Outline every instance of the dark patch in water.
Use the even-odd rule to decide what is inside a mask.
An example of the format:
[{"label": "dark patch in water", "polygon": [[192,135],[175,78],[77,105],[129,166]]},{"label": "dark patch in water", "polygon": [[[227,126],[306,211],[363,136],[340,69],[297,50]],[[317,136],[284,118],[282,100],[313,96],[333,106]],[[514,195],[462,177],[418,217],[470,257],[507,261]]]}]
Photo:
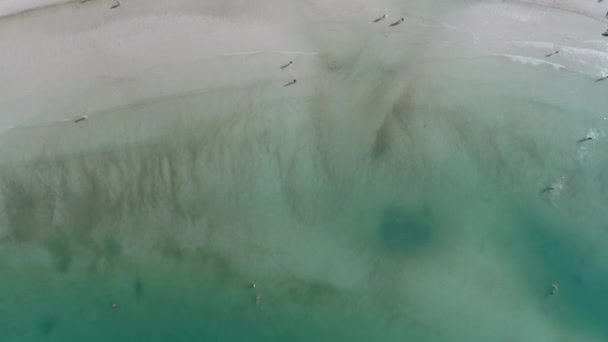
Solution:
[{"label": "dark patch in water", "polygon": [[112,258],[117,257],[122,253],[122,247],[120,243],[115,239],[109,236],[105,238],[104,243],[104,254],[108,257]]},{"label": "dark patch in water", "polygon": [[51,255],[55,264],[57,271],[61,273],[65,273],[69,271],[70,266],[72,262],[72,254],[70,246],[66,236],[63,234],[58,234],[47,241],[46,246],[47,249]]},{"label": "dark patch in water", "polygon": [[134,282],[134,292],[137,297],[141,297],[143,294],[144,288],[142,280],[140,278],[136,278]]},{"label": "dark patch in water", "polygon": [[417,246],[426,244],[431,239],[431,216],[428,209],[414,212],[410,212],[394,207],[389,207],[383,211],[380,226],[380,231],[382,240],[387,248],[394,250],[408,250]]},{"label": "dark patch in water", "polygon": [[382,125],[378,128],[373,146],[371,153],[372,160],[377,160],[384,156],[388,152],[389,146],[389,136],[388,138],[389,131],[388,122],[388,118],[385,118]]},{"label": "dark patch in water", "polygon": [[216,275],[216,280],[223,282],[236,278],[236,275],[230,264],[229,260],[221,255],[208,252],[203,249],[197,249],[197,255],[200,260],[200,265],[212,273]]},{"label": "dark patch in water", "polygon": [[311,305],[322,305],[335,304],[340,297],[341,293],[340,290],[331,284],[313,280],[308,280],[297,278],[299,279],[290,279],[286,282],[287,294],[291,301],[299,303],[305,303]]},{"label": "dark patch in water", "polygon": [[41,319],[38,325],[38,328],[41,334],[45,337],[49,337],[55,329],[56,325],[57,325],[57,321],[56,317],[52,316],[48,316]]},{"label": "dark patch in water", "polygon": [[539,283],[547,284],[556,283],[560,288],[559,296],[560,306],[568,309],[564,311],[562,325],[572,325],[586,324],[590,328],[598,328],[606,334],[604,313],[608,310],[608,300],[604,294],[608,288],[608,278],[605,274],[596,270],[589,272],[587,268],[594,270],[596,256],[593,248],[577,241],[576,229],[581,227],[571,226],[573,222],[560,222],[549,216],[540,214],[527,209],[518,209],[517,213],[521,218],[520,227],[510,231],[513,235],[504,246],[511,253],[518,255],[516,268],[523,273],[522,278]]},{"label": "dark patch in water", "polygon": [[171,258],[177,260],[183,260],[185,256],[183,251],[178,243],[175,239],[171,238],[167,238],[164,242],[161,248],[161,252],[164,257]]},{"label": "dark patch in water", "polygon": [[11,174],[12,177],[3,177],[1,190],[5,199],[5,209],[12,233],[12,236],[19,241],[31,241],[41,237],[48,232],[48,228],[51,223],[55,204],[52,192],[50,188],[44,184],[42,180],[37,177],[32,177],[24,180]]}]

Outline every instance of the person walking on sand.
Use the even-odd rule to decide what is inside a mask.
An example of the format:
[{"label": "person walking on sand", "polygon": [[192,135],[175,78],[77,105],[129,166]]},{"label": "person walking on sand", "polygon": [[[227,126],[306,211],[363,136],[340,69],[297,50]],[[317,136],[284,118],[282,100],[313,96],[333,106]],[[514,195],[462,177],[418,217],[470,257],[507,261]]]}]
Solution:
[{"label": "person walking on sand", "polygon": [[397,21],[389,25],[391,26],[391,27],[399,25],[404,22],[404,18],[403,17],[401,18]]},{"label": "person walking on sand", "polygon": [[284,70],[289,67],[293,65],[293,62],[292,61],[288,61],[290,62],[280,67],[281,70]]},{"label": "person walking on sand", "polygon": [[550,57],[554,55],[559,53],[560,51],[558,50],[556,51],[545,55],[545,57]]},{"label": "person walking on sand", "polygon": [[376,23],[386,19],[388,16],[387,14],[383,14],[382,16],[374,20],[373,22]]},{"label": "person walking on sand", "polygon": [[78,123],[87,119],[89,117],[86,115],[84,115],[74,121],[74,123]]}]

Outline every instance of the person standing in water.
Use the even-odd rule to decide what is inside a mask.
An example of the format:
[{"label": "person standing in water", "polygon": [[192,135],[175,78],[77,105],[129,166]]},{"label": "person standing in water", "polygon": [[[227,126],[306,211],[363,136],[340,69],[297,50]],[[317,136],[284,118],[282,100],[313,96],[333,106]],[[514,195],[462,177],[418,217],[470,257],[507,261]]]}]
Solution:
[{"label": "person standing in water", "polygon": [[550,295],[556,295],[558,293],[559,289],[557,285],[556,284],[552,284],[551,286]]}]

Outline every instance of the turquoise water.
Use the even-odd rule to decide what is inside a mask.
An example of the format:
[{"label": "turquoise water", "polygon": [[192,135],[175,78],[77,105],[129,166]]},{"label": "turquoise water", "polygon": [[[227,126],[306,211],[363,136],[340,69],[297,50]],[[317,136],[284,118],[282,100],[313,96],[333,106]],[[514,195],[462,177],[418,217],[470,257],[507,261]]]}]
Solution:
[{"label": "turquoise water", "polygon": [[[311,71],[296,88],[277,87],[269,81],[210,89],[197,88],[92,112],[84,123],[47,119],[58,113],[48,113],[1,133],[0,151],[0,341],[596,341],[608,341],[608,325],[603,315],[608,308],[606,197],[606,88],[588,75],[543,65],[519,64],[492,54],[481,56],[472,44],[443,50],[435,28],[412,27],[413,33],[356,43],[357,32],[346,33],[340,43],[355,48],[328,50],[315,60],[300,60]],[[421,48],[417,53],[383,46],[386,42]],[[339,24],[327,35],[344,35]],[[264,58],[252,56],[247,63],[264,63]],[[552,283],[560,286],[557,295],[549,295]],[[589,133],[595,139],[576,144]]]}]

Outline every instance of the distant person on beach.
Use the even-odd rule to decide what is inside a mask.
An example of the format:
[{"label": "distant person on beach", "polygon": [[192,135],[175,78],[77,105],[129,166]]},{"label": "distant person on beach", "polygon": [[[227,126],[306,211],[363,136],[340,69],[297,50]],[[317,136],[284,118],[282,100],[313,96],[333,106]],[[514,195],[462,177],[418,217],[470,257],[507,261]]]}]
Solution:
[{"label": "distant person on beach", "polygon": [[292,61],[288,61],[290,62],[280,67],[281,70],[285,70],[288,67],[294,64],[293,63]]},{"label": "distant person on beach", "polygon": [[89,117],[86,115],[84,115],[74,121],[74,123],[78,123],[87,119]]},{"label": "distant person on beach", "polygon": [[111,9],[117,8],[117,7],[121,6],[121,1],[116,1],[116,4],[111,7]]},{"label": "distant person on beach", "polygon": [[404,22],[404,18],[400,18],[399,20],[389,25],[392,27],[392,26],[396,26]]},{"label": "distant person on beach", "polygon": [[378,18],[373,21],[375,23],[379,22],[387,18],[388,16],[389,15],[386,14],[382,15],[382,16]]},{"label": "distant person on beach", "polygon": [[297,81],[295,78],[294,80],[284,85],[284,87],[292,85],[296,83]]},{"label": "distant person on beach", "polygon": [[560,51],[558,50],[556,51],[545,55],[545,57],[550,57],[554,55],[559,53]]},{"label": "distant person on beach", "polygon": [[[602,36],[608,37],[608,30],[605,31],[607,32],[602,33]],[[608,18],[608,14],[607,12],[607,16]]]}]

